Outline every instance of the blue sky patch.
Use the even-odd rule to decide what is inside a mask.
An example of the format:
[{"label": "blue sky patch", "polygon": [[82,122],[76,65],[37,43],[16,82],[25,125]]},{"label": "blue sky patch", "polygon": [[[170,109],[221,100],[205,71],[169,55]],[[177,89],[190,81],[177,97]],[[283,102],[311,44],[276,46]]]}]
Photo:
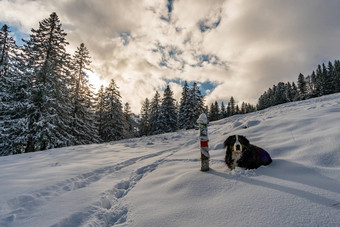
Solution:
[{"label": "blue sky patch", "polygon": [[[219,84],[215,82],[208,81],[204,82],[192,81],[187,81],[189,87],[192,87],[195,82],[200,86],[202,95],[206,96],[214,90]],[[164,80],[167,84],[171,83],[175,83],[181,85],[183,87],[185,83],[186,82],[180,79],[175,79],[167,80],[169,79],[164,79]]]},{"label": "blue sky patch", "polygon": [[23,46],[24,44],[25,43],[21,40],[23,39],[28,40],[30,36],[29,35],[29,34],[21,32],[16,28],[18,27],[12,26],[10,25],[6,23],[0,22],[0,27],[1,27],[5,24],[7,24],[7,27],[8,25],[10,31],[10,35],[15,39],[17,45],[19,46]]},{"label": "blue sky patch", "polygon": [[220,24],[223,16],[219,15],[217,17],[213,16],[215,17],[208,19],[208,18],[201,20],[198,24],[200,31],[203,33],[210,30],[217,28]]},{"label": "blue sky patch", "polygon": [[132,39],[131,33],[129,32],[122,32],[121,34],[120,32],[120,37],[122,40],[124,46],[127,46],[130,42]]},{"label": "blue sky patch", "polygon": [[173,9],[173,4],[174,0],[168,0],[167,6],[168,8],[168,12],[171,13]]}]

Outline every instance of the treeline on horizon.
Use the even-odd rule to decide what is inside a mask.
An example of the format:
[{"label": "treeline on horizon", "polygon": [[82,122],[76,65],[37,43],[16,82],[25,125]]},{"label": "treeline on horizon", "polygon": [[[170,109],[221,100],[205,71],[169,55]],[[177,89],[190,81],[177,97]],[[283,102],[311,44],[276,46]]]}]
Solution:
[{"label": "treeline on horizon", "polygon": [[[162,95],[157,91],[151,100],[145,98],[139,116],[132,114],[129,103],[122,104],[119,88],[112,79],[107,87],[102,86],[96,94],[87,78],[86,72],[90,70],[90,53],[83,42],[72,55],[66,52],[67,40],[59,19],[56,13],[52,13],[50,17],[40,22],[38,29],[32,29],[28,40],[23,40],[24,44],[22,47],[17,46],[7,25],[2,26],[0,33],[0,156],[14,154],[37,151],[68,146],[106,142],[142,136],[171,132],[181,129],[190,129],[195,128],[197,118],[202,112],[206,113],[210,121],[217,120],[237,114],[249,113],[264,108],[269,107],[269,103],[278,103],[278,99],[272,102],[268,102],[261,96],[266,105],[260,105],[260,98],[257,107],[244,102],[239,106],[232,95],[226,107],[222,101],[220,106],[216,100],[210,107],[205,105],[205,98],[201,93],[199,86],[195,83],[190,87],[186,81],[183,87],[180,102],[175,101],[171,88],[167,86]],[[317,81],[318,70],[312,80],[312,76],[299,80],[295,95],[290,95],[292,101],[303,99],[326,93],[324,84],[318,86],[310,81]],[[333,70],[326,70],[328,75],[339,71],[339,61],[335,62]],[[272,94],[277,94],[280,89],[274,88]]]},{"label": "treeline on horizon", "polygon": [[316,69],[310,75],[306,76],[300,73],[297,80],[297,86],[293,81],[292,83],[288,82],[286,83],[280,82],[276,85],[274,85],[262,94],[258,100],[257,109],[260,110],[273,106],[289,102],[304,100],[321,96],[340,92],[340,60],[335,60],[333,64],[330,60],[327,67],[324,63],[321,65],[319,64]]}]

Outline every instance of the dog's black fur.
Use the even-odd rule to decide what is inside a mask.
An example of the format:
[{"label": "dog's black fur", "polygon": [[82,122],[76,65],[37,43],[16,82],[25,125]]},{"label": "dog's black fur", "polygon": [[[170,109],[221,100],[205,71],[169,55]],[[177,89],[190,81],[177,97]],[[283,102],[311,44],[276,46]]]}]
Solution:
[{"label": "dog's black fur", "polygon": [[236,168],[235,167],[235,163],[233,162],[236,162],[236,166],[248,169],[255,169],[261,166],[262,165],[269,165],[272,161],[272,160],[269,154],[263,149],[254,145],[250,144],[249,140],[245,137],[241,135],[238,136],[238,140],[239,142],[242,146],[242,152],[238,160],[233,160],[234,145],[236,142],[236,135],[232,135],[234,136],[230,136],[225,140],[224,145],[224,147],[227,148],[226,151],[225,162],[230,169]]}]

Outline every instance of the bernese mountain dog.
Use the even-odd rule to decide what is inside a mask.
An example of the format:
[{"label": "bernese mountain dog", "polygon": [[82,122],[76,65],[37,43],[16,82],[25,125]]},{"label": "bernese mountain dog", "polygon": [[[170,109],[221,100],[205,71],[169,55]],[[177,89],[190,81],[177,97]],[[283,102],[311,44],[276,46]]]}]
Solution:
[{"label": "bernese mountain dog", "polygon": [[226,150],[225,162],[230,169],[234,169],[237,167],[241,167],[247,169],[255,169],[263,165],[269,165],[272,161],[270,155],[263,149],[254,145],[250,144],[249,140],[245,136],[239,135],[232,135],[227,138],[224,142],[224,147]]}]

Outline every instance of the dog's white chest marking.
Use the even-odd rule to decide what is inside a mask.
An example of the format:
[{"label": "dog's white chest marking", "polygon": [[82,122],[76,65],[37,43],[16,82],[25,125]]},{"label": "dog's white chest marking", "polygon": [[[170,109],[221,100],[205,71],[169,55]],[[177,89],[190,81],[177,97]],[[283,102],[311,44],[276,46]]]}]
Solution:
[{"label": "dog's white chest marking", "polygon": [[232,169],[235,169],[237,165],[237,161],[241,158],[242,152],[237,151],[233,151],[232,154],[232,162],[233,160],[232,165]]},{"label": "dog's white chest marking", "polygon": [[237,161],[241,158],[242,152],[242,146],[240,142],[239,141],[238,135],[236,135],[236,141],[234,145],[234,150],[232,152],[232,158],[233,162],[232,165],[232,169],[234,169],[237,165]]}]

